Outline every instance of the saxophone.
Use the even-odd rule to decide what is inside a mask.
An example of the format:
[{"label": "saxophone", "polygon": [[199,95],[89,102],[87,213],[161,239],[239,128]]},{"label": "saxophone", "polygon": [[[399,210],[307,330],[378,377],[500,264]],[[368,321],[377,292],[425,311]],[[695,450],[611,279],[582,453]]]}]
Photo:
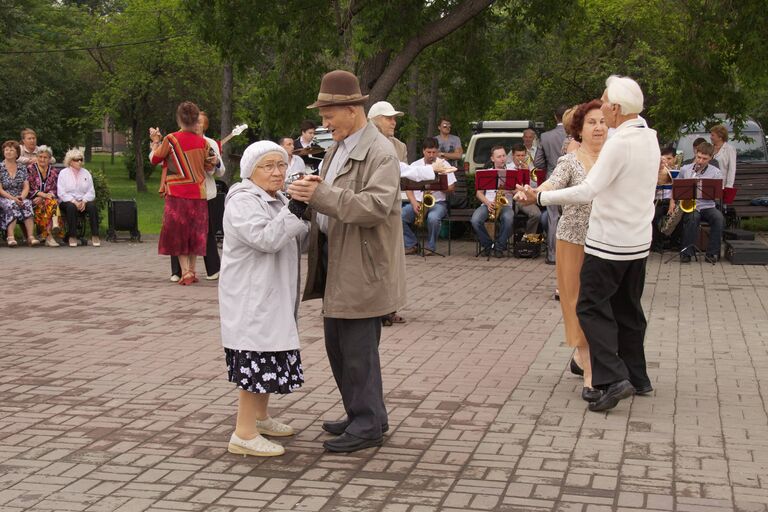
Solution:
[{"label": "saxophone", "polygon": [[489,213],[488,220],[490,222],[494,222],[499,211],[505,206],[509,205],[509,200],[506,198],[504,188],[497,188],[496,195],[494,201],[493,212]]},{"label": "saxophone", "polygon": [[414,225],[419,228],[423,226],[426,219],[427,210],[435,205],[435,199],[433,195],[429,192],[425,190],[422,200],[419,204],[419,209],[414,222]]}]

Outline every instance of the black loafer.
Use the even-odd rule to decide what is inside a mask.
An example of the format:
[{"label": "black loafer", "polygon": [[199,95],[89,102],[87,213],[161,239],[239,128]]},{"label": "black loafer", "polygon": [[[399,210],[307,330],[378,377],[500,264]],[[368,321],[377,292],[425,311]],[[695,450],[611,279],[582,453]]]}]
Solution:
[{"label": "black loafer", "polygon": [[324,442],[323,447],[327,450],[332,452],[345,453],[353,452],[367,448],[381,446],[383,442],[383,436],[376,439],[365,439],[354,436],[348,433],[344,432],[336,438]]},{"label": "black loafer", "polygon": [[[347,420],[341,420],[337,421],[326,421],[322,423],[322,429],[331,434],[336,435],[340,435],[344,433],[349,423]],[[382,424],[382,433],[386,433],[389,429],[388,423]]]},{"label": "black loafer", "polygon": [[582,368],[578,366],[578,365],[572,357],[570,361],[570,372],[575,375],[579,376],[583,376],[584,372]]},{"label": "black loafer", "polygon": [[597,412],[614,408],[618,404],[620,400],[627,398],[633,395],[635,391],[631,383],[627,380],[623,380],[614,383],[609,386],[596,401],[588,403],[588,407],[590,411]]},{"label": "black loafer", "polygon": [[649,394],[653,391],[653,387],[649,382],[648,384],[641,386],[634,386],[635,388],[635,394],[638,395],[644,395]]},{"label": "black loafer", "polygon": [[593,388],[583,387],[582,391],[581,396],[584,401],[590,402],[594,402],[599,399],[602,394],[601,391]]}]

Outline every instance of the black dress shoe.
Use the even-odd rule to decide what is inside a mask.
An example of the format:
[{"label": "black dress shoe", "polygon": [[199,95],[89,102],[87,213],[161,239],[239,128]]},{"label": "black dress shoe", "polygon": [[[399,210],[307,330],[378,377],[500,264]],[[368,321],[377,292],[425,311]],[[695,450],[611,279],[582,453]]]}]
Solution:
[{"label": "black dress shoe", "polygon": [[635,388],[635,394],[638,395],[645,395],[650,393],[654,390],[652,386],[649,382],[648,384],[641,386],[634,386]]},{"label": "black dress shoe", "polygon": [[579,376],[583,376],[584,372],[582,368],[578,366],[573,357],[572,357],[570,361],[570,372],[575,375]]},{"label": "black dress shoe", "polygon": [[[336,435],[340,435],[344,433],[349,424],[348,420],[341,420],[337,421],[326,421],[322,423],[322,429],[331,434]],[[382,433],[386,433],[389,429],[388,423],[382,424]]]},{"label": "black dress shoe", "polygon": [[691,261],[691,256],[690,256],[686,254],[681,254],[680,257],[680,263],[690,263]]},{"label": "black dress shoe", "polygon": [[588,404],[589,410],[595,412],[611,409],[617,406],[620,400],[627,398],[633,395],[635,391],[629,380],[624,380],[613,383],[608,387],[597,400]]},{"label": "black dress shoe", "polygon": [[547,260],[545,260],[545,264],[550,265],[555,265],[556,263],[555,261]]},{"label": "black dress shoe", "polygon": [[587,387],[583,387],[582,391],[581,396],[584,401],[590,402],[594,402],[599,399],[602,394],[602,392],[596,389]]},{"label": "black dress shoe", "polygon": [[347,453],[356,451],[372,447],[381,446],[383,442],[383,436],[376,439],[365,439],[354,436],[348,433],[344,432],[336,438],[324,442],[323,447],[327,450],[332,452]]}]

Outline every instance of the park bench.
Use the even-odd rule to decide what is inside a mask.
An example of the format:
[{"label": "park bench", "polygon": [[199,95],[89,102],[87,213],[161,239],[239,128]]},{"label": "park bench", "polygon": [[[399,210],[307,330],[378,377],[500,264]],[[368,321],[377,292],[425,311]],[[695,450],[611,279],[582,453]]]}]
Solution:
[{"label": "park bench", "polygon": [[737,164],[736,175],[734,185],[737,190],[736,196],[733,203],[728,207],[736,213],[733,216],[737,227],[740,223],[741,219],[747,218],[768,217],[768,206],[758,206],[750,204],[752,200],[759,197],[768,197],[768,163],[742,163]]}]

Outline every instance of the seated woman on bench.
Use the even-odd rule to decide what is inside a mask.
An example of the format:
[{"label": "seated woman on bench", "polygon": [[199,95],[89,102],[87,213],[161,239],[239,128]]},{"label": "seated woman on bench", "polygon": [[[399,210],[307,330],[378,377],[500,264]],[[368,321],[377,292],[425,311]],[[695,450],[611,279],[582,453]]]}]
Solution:
[{"label": "seated woman on bench", "polygon": [[92,246],[100,247],[98,210],[95,201],[95,190],[93,180],[89,171],[83,167],[83,153],[77,149],[71,149],[66,154],[63,162],[66,167],[59,173],[57,184],[57,193],[60,204],[60,210],[66,219],[67,235],[70,247],[78,246],[77,231],[77,222],[79,214],[86,214],[90,220]]}]

